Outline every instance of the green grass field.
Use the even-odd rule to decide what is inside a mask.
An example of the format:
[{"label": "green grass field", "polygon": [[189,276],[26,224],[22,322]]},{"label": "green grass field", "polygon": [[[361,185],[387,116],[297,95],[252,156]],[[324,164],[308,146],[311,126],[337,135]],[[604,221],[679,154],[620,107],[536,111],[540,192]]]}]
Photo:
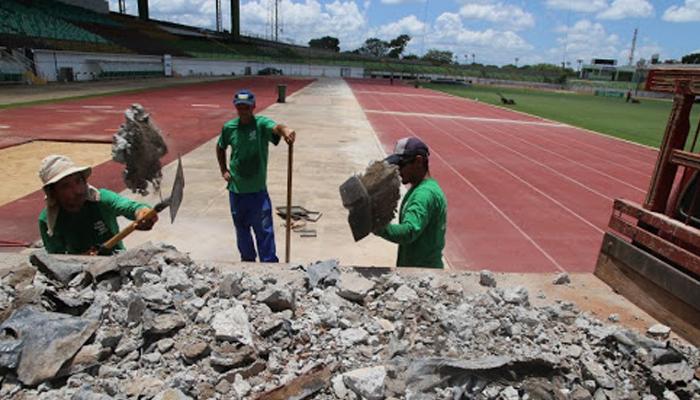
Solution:
[{"label": "green grass field", "polygon": [[[563,93],[525,89],[503,88],[480,86],[464,87],[440,84],[427,84],[426,87],[459,96],[478,100],[489,104],[502,105],[497,92],[515,100],[516,104],[505,107],[609,135],[658,148],[662,139],[672,105],[671,101],[662,100],[640,99],[640,104],[625,103],[624,98],[603,97],[583,94]],[[691,132],[688,136],[691,143],[700,118],[700,104],[694,106],[691,122]],[[700,142],[696,147],[696,151],[700,146]]]}]

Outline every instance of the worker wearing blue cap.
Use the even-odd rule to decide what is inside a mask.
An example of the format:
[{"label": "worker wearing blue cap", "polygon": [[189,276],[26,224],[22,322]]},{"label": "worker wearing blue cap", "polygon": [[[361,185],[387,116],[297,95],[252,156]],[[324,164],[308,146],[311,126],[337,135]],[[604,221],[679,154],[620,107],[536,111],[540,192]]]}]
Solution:
[{"label": "worker wearing blue cap", "polygon": [[[271,201],[266,187],[268,152],[268,143],[278,144],[282,137],[290,146],[295,140],[295,131],[266,117],[254,114],[256,102],[254,93],[248,90],[239,90],[232,99],[239,117],[224,123],[216,148],[216,154],[222,177],[228,184],[230,208],[236,233],[237,246],[243,261],[255,262],[257,256],[261,262],[278,262],[274,236]],[[228,147],[232,147],[228,166],[226,160],[226,152]],[[251,229],[255,236],[254,243]]]}]

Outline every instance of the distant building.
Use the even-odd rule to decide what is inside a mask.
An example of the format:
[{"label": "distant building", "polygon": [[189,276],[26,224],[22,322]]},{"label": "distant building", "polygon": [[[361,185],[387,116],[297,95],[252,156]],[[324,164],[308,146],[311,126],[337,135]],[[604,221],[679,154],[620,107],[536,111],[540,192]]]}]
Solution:
[{"label": "distant building", "polygon": [[616,60],[612,59],[600,59],[596,58],[591,60],[591,63],[583,65],[581,69],[581,79],[596,80],[632,82],[635,78],[635,74],[638,69],[634,66],[618,66]]}]

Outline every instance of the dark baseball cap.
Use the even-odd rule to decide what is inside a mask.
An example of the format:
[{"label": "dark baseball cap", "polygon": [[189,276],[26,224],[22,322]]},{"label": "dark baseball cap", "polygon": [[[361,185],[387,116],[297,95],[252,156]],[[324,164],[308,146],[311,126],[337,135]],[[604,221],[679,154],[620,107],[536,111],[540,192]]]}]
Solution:
[{"label": "dark baseball cap", "polygon": [[419,139],[415,137],[406,137],[397,141],[393,154],[392,154],[384,160],[390,164],[397,165],[403,160],[409,159],[417,155],[421,155],[425,157],[429,157],[429,150],[427,145]]},{"label": "dark baseball cap", "polygon": [[233,101],[234,105],[244,104],[251,106],[255,106],[255,96],[250,90],[244,89],[238,91],[234,96]]}]

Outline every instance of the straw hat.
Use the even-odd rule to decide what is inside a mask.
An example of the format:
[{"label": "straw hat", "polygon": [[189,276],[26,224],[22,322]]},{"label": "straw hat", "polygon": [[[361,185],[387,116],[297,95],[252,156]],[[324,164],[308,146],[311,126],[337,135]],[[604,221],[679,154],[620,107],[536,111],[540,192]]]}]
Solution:
[{"label": "straw hat", "polygon": [[87,166],[78,166],[68,157],[61,155],[50,155],[43,159],[39,172],[39,176],[42,181],[44,187],[55,183],[68,176],[79,172],[83,173],[84,178],[87,179],[91,173],[91,167]]}]

